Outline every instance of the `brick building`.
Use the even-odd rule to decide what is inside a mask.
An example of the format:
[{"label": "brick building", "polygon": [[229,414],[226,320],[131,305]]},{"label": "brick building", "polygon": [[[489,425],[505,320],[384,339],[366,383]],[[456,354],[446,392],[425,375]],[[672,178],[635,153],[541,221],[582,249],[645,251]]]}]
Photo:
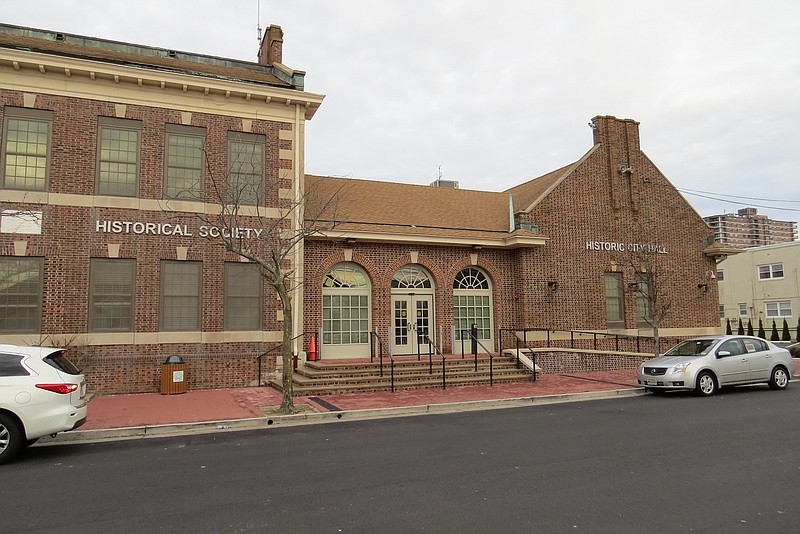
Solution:
[{"label": "brick building", "polygon": [[797,240],[797,223],[792,221],[779,221],[757,213],[757,208],[744,208],[738,210],[736,214],[721,214],[704,217],[714,232],[715,239],[721,243],[744,248],[791,242]]},{"label": "brick building", "polygon": [[[0,186],[0,342],[70,345],[97,392],[157,392],[161,360],[178,353],[188,362],[190,388],[232,387],[258,383],[258,377],[276,371],[275,354],[264,355],[280,341],[283,321],[291,321],[299,334],[293,350],[299,355],[317,335],[323,358],[368,356],[370,332],[377,331],[396,354],[412,353],[421,333],[429,334],[446,352],[459,342],[461,329],[475,325],[487,350],[497,350],[499,329],[546,328],[646,333],[649,311],[641,289],[657,285],[675,310],[661,322],[661,334],[676,337],[719,331],[714,261],[724,254],[708,227],[639,148],[638,122],[601,115],[592,119],[593,146],[574,163],[501,193],[303,175],[305,121],[312,118],[324,96],[304,91],[304,73],[282,65],[282,30],[270,26],[254,63],[12,26],[0,26]],[[249,262],[219,245],[231,191],[239,192],[234,236],[256,246],[277,234],[304,227],[292,203],[303,199],[307,223],[320,231],[295,247],[286,267],[296,269],[293,317],[284,317],[278,301]],[[335,199],[335,216],[310,218]],[[276,231],[264,233],[266,220]],[[224,191],[215,203],[210,193]]]}]

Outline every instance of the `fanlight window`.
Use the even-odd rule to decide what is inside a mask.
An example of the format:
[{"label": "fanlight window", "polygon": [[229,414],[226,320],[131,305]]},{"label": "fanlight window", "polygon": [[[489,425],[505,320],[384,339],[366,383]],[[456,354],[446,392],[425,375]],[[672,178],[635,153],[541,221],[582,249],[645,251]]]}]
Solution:
[{"label": "fanlight window", "polygon": [[476,289],[489,290],[489,283],[485,276],[480,270],[471,267],[461,270],[454,279],[453,288],[456,289]]},{"label": "fanlight window", "polygon": [[368,288],[368,282],[364,273],[359,269],[349,265],[337,265],[326,274],[323,280],[323,287],[328,288]]},{"label": "fanlight window", "polygon": [[426,272],[420,268],[411,266],[407,266],[398,270],[392,279],[391,286],[393,288],[409,289],[414,288],[432,288],[431,280]]}]

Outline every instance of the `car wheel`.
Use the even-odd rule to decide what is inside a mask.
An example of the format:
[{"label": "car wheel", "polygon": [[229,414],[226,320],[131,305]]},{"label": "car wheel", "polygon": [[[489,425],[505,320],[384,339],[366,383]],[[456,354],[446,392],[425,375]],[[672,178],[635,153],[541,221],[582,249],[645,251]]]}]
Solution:
[{"label": "car wheel", "polygon": [[23,430],[16,421],[9,416],[4,414],[0,414],[0,464],[6,463],[19,451],[25,440]]},{"label": "car wheel", "polygon": [[704,371],[697,377],[696,393],[701,396],[713,396],[717,389],[716,379],[710,372]]},{"label": "car wheel", "polygon": [[773,369],[770,379],[768,383],[770,388],[774,390],[782,390],[786,388],[789,380],[788,372],[783,367],[779,366]]}]

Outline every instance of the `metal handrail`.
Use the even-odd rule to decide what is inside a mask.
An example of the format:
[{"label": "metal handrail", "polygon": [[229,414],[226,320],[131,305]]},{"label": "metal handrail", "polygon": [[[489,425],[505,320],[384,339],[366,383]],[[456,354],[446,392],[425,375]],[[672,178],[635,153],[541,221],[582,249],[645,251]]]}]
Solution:
[{"label": "metal handrail", "polygon": [[527,332],[547,332],[546,344],[547,348],[551,348],[551,334],[555,334],[562,332],[570,334],[570,348],[574,349],[575,339],[575,334],[592,336],[593,342],[593,349],[597,351],[597,344],[598,336],[602,339],[613,338],[616,351],[619,351],[619,343],[620,339],[631,339],[636,341],[636,351],[641,353],[640,342],[643,337],[648,338],[644,336],[607,332],[602,332],[586,330],[567,330],[544,328],[501,328],[500,331],[501,343],[502,341],[502,331],[508,331],[514,333],[519,332],[523,332],[523,342],[527,347]]},{"label": "metal handrail", "polygon": [[[262,386],[262,359],[277,348],[282,347],[284,341],[280,341],[262,353],[257,356],[258,364],[258,384]],[[292,342],[301,337],[305,335],[305,333],[301,333],[291,339],[290,342]],[[297,357],[295,354],[295,361]]]},{"label": "metal handrail", "polygon": [[379,352],[379,362],[380,376],[384,377],[383,362],[383,354],[385,351],[390,360],[391,390],[393,393],[395,389],[394,385],[395,367],[395,360],[390,346],[386,347],[380,338],[377,327],[376,327],[374,332],[370,332],[370,362],[374,361],[374,349],[373,340],[377,340]]},{"label": "metal handrail", "polygon": [[427,334],[424,334],[423,336],[428,345],[429,365],[429,373],[433,375],[432,366],[432,354],[431,347],[433,347],[433,350],[441,356],[442,362],[442,385],[443,389],[446,389],[446,364],[445,357],[441,350],[436,346]]},{"label": "metal handrail", "polygon": [[[464,333],[466,332],[470,339],[478,345],[488,354],[490,362],[490,386],[493,386],[493,360],[494,356],[492,352],[488,350],[482,342],[473,334],[471,329],[459,329],[462,348],[462,359],[464,356]],[[473,351],[475,371],[476,373],[478,371],[477,348]]]}]

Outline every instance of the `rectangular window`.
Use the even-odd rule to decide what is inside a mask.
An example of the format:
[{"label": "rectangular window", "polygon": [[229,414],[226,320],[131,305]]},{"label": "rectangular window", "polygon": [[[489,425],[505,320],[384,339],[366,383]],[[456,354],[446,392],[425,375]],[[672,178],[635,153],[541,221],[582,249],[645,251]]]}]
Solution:
[{"label": "rectangular window", "polygon": [[91,331],[119,331],[128,332],[133,330],[133,318],[135,261],[126,259],[91,259],[90,306],[90,319]]},{"label": "rectangular window", "polygon": [[265,201],[265,164],[266,142],[265,136],[238,132],[229,132],[228,147],[229,173],[228,185],[229,203],[235,205],[263,205]]},{"label": "rectangular window", "polygon": [[225,298],[224,321],[226,330],[260,330],[262,323],[262,278],[256,266],[248,263],[225,263],[225,285],[224,292]]},{"label": "rectangular window", "polygon": [[185,261],[163,261],[161,265],[161,329],[167,331],[200,330],[201,263]]},{"label": "rectangular window", "polygon": [[644,273],[637,273],[636,278],[636,286],[637,318],[639,326],[649,325],[652,321],[651,305],[650,298],[650,278],[648,274]]},{"label": "rectangular window", "polygon": [[716,272],[716,277],[718,282],[724,281],[724,272],[723,270],[719,270],[717,271]]},{"label": "rectangular window", "polygon": [[196,200],[202,200],[202,184],[205,155],[204,149],[205,141],[205,129],[196,127],[168,124],[166,128],[165,189],[165,197],[173,199]]},{"label": "rectangular window", "polygon": [[0,332],[7,333],[21,332],[35,333],[40,331],[41,319],[42,284],[42,259],[32,258],[0,257]]},{"label": "rectangular window", "polygon": [[46,191],[47,187],[53,115],[51,111],[5,107],[4,140],[2,147],[3,184],[4,188],[32,191]]},{"label": "rectangular window", "polygon": [[607,323],[608,328],[624,328],[624,306],[622,278],[622,273],[612,273],[605,273],[605,284]]},{"label": "rectangular window", "polygon": [[351,294],[335,294],[333,295],[323,295],[322,311],[323,315],[322,327],[323,331],[323,343],[336,345],[347,344],[369,344],[369,307],[367,295]]},{"label": "rectangular window", "polygon": [[725,314],[724,305],[719,305],[719,314],[720,318],[725,318]]},{"label": "rectangular window", "polygon": [[99,121],[98,150],[98,176],[97,193],[103,195],[126,196],[136,196],[138,187],[141,122],[137,121],[100,117]]},{"label": "rectangular window", "polygon": [[739,315],[742,316],[746,316],[748,315],[748,311],[747,304],[745,303],[740,303],[738,304],[739,308]]},{"label": "rectangular window", "polygon": [[758,266],[758,272],[759,280],[778,279],[784,277],[783,263],[773,263],[775,264],[761,265]]},{"label": "rectangular window", "polygon": [[774,302],[765,302],[766,316],[769,318],[787,318],[792,316],[791,304],[790,301],[774,301]]}]

